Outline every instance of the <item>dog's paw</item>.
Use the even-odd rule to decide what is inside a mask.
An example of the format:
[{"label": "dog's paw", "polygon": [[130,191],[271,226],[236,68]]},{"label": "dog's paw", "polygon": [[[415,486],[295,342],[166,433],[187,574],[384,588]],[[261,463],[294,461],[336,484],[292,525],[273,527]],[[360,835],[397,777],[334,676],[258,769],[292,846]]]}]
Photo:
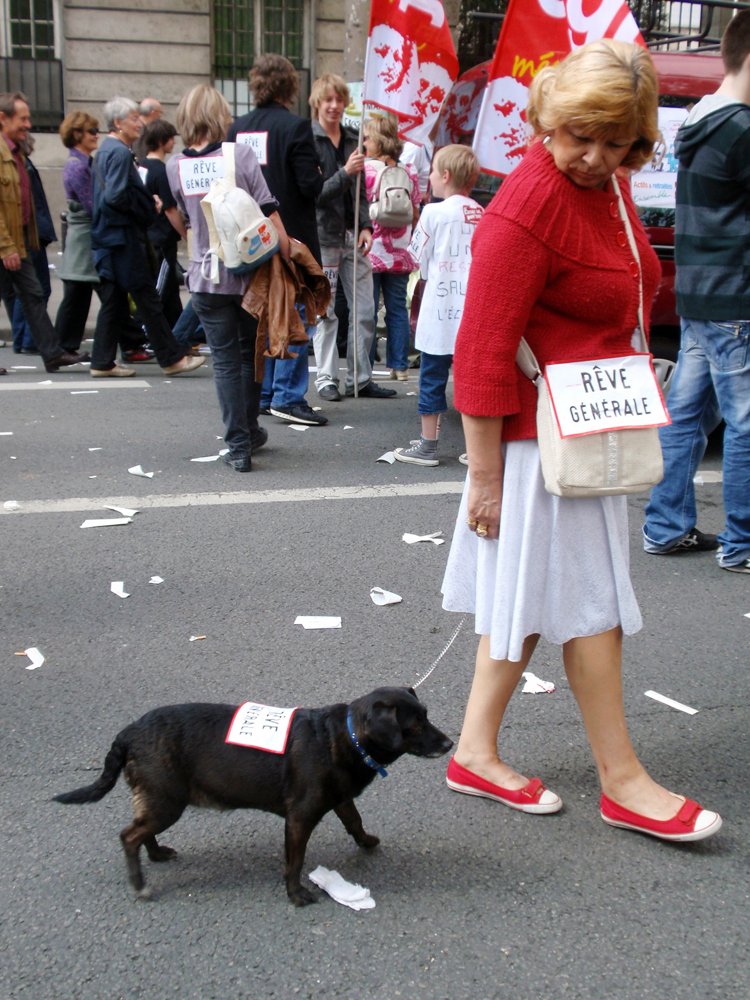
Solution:
[{"label": "dog's paw", "polygon": [[311,891],[300,885],[297,888],[288,890],[288,895],[291,902],[298,907],[302,907],[319,902],[317,898]]},{"label": "dog's paw", "polygon": [[136,892],[136,901],[150,901],[153,897],[152,890],[150,886],[145,886]]},{"label": "dog's paw", "polygon": [[176,850],[169,847],[159,845],[155,851],[149,853],[149,857],[152,862],[165,862],[177,857],[178,853]]},{"label": "dog's paw", "polygon": [[374,835],[364,834],[364,835],[359,842],[359,846],[364,849],[371,850],[378,846],[380,843],[380,838]]}]

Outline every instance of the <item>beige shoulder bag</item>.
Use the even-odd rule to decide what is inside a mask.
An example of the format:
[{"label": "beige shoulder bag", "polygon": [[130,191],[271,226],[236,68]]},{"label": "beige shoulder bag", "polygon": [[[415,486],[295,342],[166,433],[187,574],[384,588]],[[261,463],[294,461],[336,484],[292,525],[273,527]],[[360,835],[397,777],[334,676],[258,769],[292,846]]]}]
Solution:
[{"label": "beige shoulder bag", "polygon": [[[527,342],[522,337],[516,359],[522,372],[534,382],[538,391],[536,423],[542,470],[547,491],[556,496],[581,498],[639,493],[648,490],[663,478],[663,463],[657,424],[669,423],[659,388],[655,388],[663,408],[657,416],[658,403],[652,392],[647,401],[641,394],[634,400],[620,387],[630,385],[626,362],[645,362],[644,357],[610,359],[610,363],[585,362],[557,367],[573,369],[572,375],[581,380],[580,397],[587,401],[568,407],[579,424],[574,433],[562,436],[560,414],[556,410],[549,384]],[[589,383],[598,415],[605,404],[610,417],[613,407],[640,410],[639,417],[629,416],[623,420],[650,421],[649,412],[654,414],[654,425],[600,430],[589,428],[588,423],[593,411],[586,395]],[[611,179],[618,198],[620,215],[626,230],[631,250],[640,270],[640,259],[631,226],[615,175]],[[644,332],[642,278],[639,274],[639,329],[642,353],[648,355],[648,348]],[[619,402],[613,402],[617,395],[616,389],[620,390]],[[611,372],[612,383],[606,382]],[[593,364],[594,380],[590,377]]]}]

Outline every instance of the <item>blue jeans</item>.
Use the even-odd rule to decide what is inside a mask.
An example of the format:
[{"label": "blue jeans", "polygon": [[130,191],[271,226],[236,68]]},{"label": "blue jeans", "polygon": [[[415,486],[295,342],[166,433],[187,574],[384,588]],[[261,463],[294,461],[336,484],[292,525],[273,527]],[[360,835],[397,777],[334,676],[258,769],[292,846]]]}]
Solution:
[{"label": "blue jeans", "polygon": [[184,308],[180,316],[172,330],[173,335],[179,344],[186,350],[190,350],[194,342],[198,342],[198,333],[201,329],[200,321],[196,313],[191,299]]},{"label": "blue jeans", "polygon": [[448,409],[445,391],[454,355],[433,355],[422,352],[420,366],[418,412],[422,415],[436,415],[444,412]]},{"label": "blue jeans", "polygon": [[[385,306],[385,320],[387,339],[386,367],[395,370],[406,370],[408,366],[408,355],[410,336],[409,316],[406,305],[406,297],[409,273],[383,272],[373,272],[373,284],[376,319],[382,290]],[[374,337],[370,353],[370,363],[374,363],[376,344]]]},{"label": "blue jeans", "polygon": [[250,431],[257,429],[261,385],[255,381],[255,342],[257,323],[241,306],[242,297],[238,295],[203,293],[195,293],[192,298],[195,310],[202,323],[211,352],[215,384],[225,431],[224,439],[232,458],[241,458],[251,455]]},{"label": "blue jeans", "polygon": [[[283,359],[265,358],[265,372],[262,388],[260,405],[264,407],[285,408],[306,404],[305,397],[308,389],[309,375],[309,361],[308,346],[309,340],[315,334],[316,326],[305,326],[308,338],[308,344],[290,344],[290,351],[298,354],[295,359]],[[304,308],[302,305],[299,309],[302,320],[305,322]]]},{"label": "blue jeans", "polygon": [[723,448],[723,496],[726,524],[718,539],[723,549],[716,555],[722,565],[737,565],[750,556],[750,320],[717,323],[683,318],[681,349],[668,400],[672,424],[659,429],[664,459],[664,478],[652,491],[646,510],[646,522],[643,529],[644,547],[648,552],[664,552],[679,542],[696,524],[697,517],[693,479],[705,451],[708,436],[724,417],[726,424]]}]

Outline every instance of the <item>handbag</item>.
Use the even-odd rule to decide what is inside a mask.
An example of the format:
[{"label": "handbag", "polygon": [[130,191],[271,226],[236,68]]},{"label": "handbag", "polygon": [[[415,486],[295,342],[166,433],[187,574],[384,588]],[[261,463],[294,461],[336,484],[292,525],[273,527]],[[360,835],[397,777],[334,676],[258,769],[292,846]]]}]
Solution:
[{"label": "handbag", "polygon": [[[581,498],[634,494],[649,490],[663,478],[663,460],[657,426],[609,430],[562,438],[547,382],[528,343],[522,337],[515,361],[523,373],[534,382],[538,391],[536,419],[541,465],[546,490],[555,496]],[[639,332],[642,352],[648,354],[648,347],[644,333],[642,277],[640,273],[640,258],[617,179],[613,174],[612,181],[618,200],[619,212],[626,230],[631,250],[639,267]]]}]

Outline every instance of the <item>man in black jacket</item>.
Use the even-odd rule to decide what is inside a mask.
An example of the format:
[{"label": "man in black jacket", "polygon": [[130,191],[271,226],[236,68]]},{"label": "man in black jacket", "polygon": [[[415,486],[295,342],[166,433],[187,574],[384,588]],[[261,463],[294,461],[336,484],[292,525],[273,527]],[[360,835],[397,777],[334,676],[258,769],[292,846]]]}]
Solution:
[{"label": "man in black jacket", "polygon": [[[287,107],[296,99],[299,87],[297,73],[289,60],[277,54],[264,54],[256,62],[249,74],[249,84],[256,107],[254,111],[237,119],[229,129],[227,140],[252,145],[268,187],[279,203],[278,211],[288,235],[305,244],[320,264],[321,258],[315,211],[315,199],[323,188],[323,177],[319,169],[310,122],[292,113]],[[293,346],[298,358],[283,360],[267,359],[261,399],[261,409],[289,422],[311,426],[327,424],[327,418],[313,410],[306,401],[309,373],[307,344]],[[310,337],[315,331],[315,317],[309,317],[306,328]]]}]

